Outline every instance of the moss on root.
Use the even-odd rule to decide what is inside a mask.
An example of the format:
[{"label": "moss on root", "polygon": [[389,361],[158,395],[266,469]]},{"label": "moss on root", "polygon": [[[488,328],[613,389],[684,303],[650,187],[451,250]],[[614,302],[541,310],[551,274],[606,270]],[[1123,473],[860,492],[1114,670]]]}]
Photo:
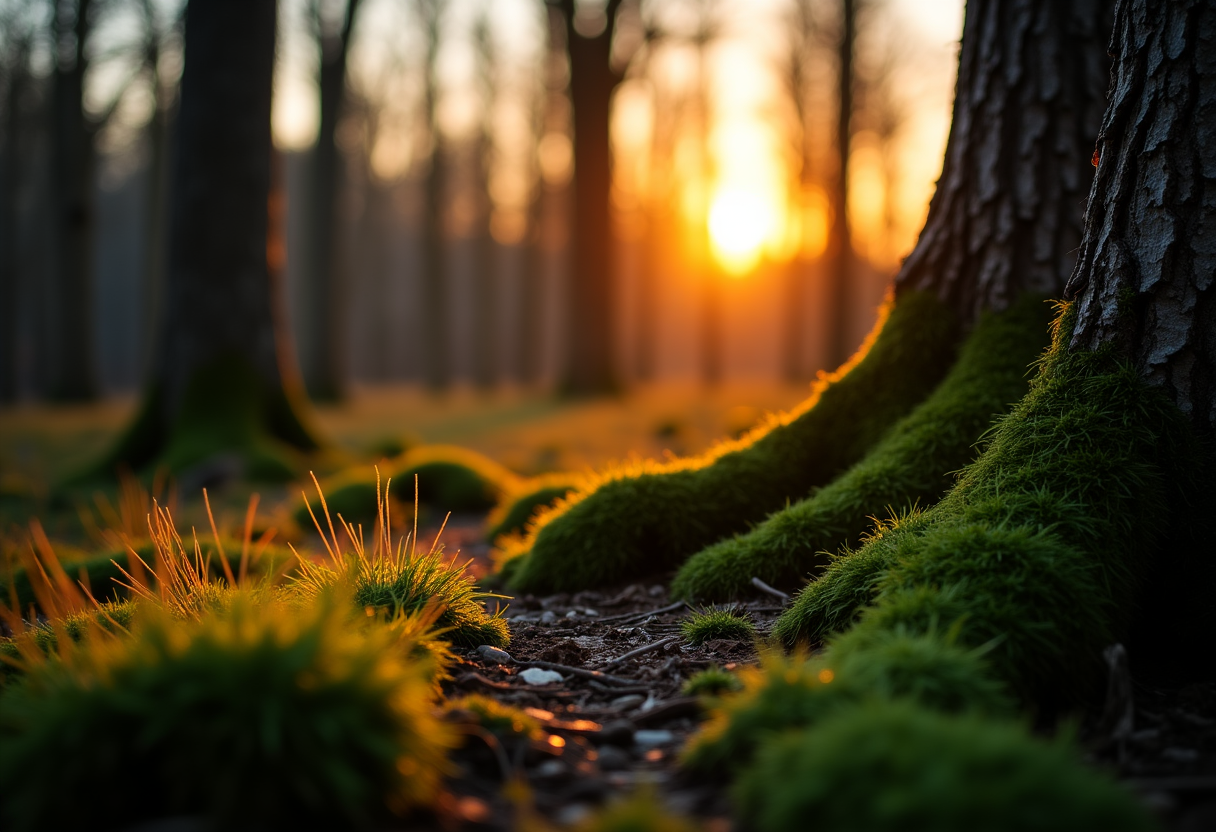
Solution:
[{"label": "moss on root", "polygon": [[505,496],[487,518],[486,540],[493,542],[502,536],[522,534],[536,515],[567,497],[579,488],[579,478],[568,474],[555,474],[529,480],[514,492]]},{"label": "moss on root", "polygon": [[717,542],[692,557],[679,571],[671,588],[675,597],[721,601],[751,591],[750,578],[757,577],[776,586],[795,587],[826,563],[828,553],[844,545],[854,545],[871,525],[873,516],[937,501],[953,482],[954,473],[974,458],[976,442],[996,418],[1027,392],[1027,369],[1046,346],[1050,309],[1040,298],[1026,297],[1005,313],[985,315],[964,343],[956,363],[936,390],[910,414],[902,419],[861,461],[815,494],[776,513],[748,533]]},{"label": "moss on root", "polygon": [[926,293],[902,296],[856,357],[836,375],[822,380],[811,397],[795,411],[770,422],[737,441],[724,443],[703,457],[666,463],[641,463],[604,474],[594,484],[538,519],[525,562],[516,568],[511,586],[519,591],[538,592],[576,590],[674,568],[694,552],[761,519],[790,500],[800,498],[847,469],[936,386],[953,362],[958,339],[957,319],[942,303]]},{"label": "moss on root", "polygon": [[853,708],[814,728],[775,740],[758,755],[756,764],[741,777],[734,792],[737,816],[754,832],[797,832],[811,827],[828,832],[928,829],[943,832],[1038,830],[1057,832],[1085,829],[1137,832],[1157,828],[1143,805],[1109,779],[1080,765],[1076,751],[1065,741],[1044,742],[1031,738],[1020,725],[968,715],[946,715],[907,704],[879,700]]},{"label": "moss on root", "polygon": [[853,622],[864,609],[861,627],[878,630],[897,625],[916,631],[957,623],[960,642],[976,646],[1000,637],[993,650],[993,670],[1029,702],[1084,698],[1099,677],[1101,645],[1128,634],[1136,612],[1136,599],[1174,519],[1185,515],[1195,477],[1190,469],[1198,457],[1185,417],[1130,369],[1104,354],[1070,352],[1063,348],[1069,328],[1065,315],[1028,395],[995,427],[987,449],[939,504],[908,522],[882,530],[856,552],[847,552],[819,579],[809,584],[779,621],[775,632],[787,644],[818,641]]}]

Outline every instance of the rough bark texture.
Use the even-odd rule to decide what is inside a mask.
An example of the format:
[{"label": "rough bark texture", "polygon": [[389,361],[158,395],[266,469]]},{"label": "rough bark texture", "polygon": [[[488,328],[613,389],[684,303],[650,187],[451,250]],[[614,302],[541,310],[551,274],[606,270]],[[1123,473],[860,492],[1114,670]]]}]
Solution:
[{"label": "rough bark texture", "polygon": [[307,322],[306,331],[301,334],[302,368],[306,389],[313,398],[330,401],[340,400],[345,394],[345,343],[343,322],[346,305],[339,242],[338,210],[342,179],[342,157],[337,146],[336,136],[346,85],[346,66],[351,34],[360,0],[348,0],[339,31],[326,33],[320,20],[320,48],[319,91],[320,117],[317,141],[311,158],[308,244],[310,248],[305,266]]},{"label": "rough bark texture", "polygon": [[1216,423],[1216,276],[1216,7],[1204,0],[1178,0],[1168,3],[1126,0],[1118,8],[1111,50],[1116,57],[1109,106],[1098,141],[1098,170],[1091,194],[1080,258],[1065,295],[1076,302],[1076,320],[1071,347],[1090,351],[1110,344],[1129,360],[1149,383],[1164,390],[1202,433],[1210,436]]},{"label": "rough bark texture", "polygon": [[[84,114],[83,83],[87,67],[86,44],[90,20],[91,0],[79,0],[67,16],[60,7],[54,10],[54,41],[59,59],[53,75],[54,139],[54,169],[53,176],[56,241],[56,265],[49,298],[51,325],[47,344],[51,376],[47,381],[49,398],[61,401],[78,401],[96,398],[97,387],[93,356],[93,248],[95,228],[93,197],[95,158],[92,127]],[[64,61],[63,50],[69,43],[73,51],[71,60]]]},{"label": "rough bark texture", "polygon": [[1082,204],[1093,173],[1089,160],[1103,110],[1108,62],[1104,50],[1110,11],[1101,0],[973,0],[967,4],[953,119],[940,180],[919,242],[896,279],[897,293],[919,290],[933,291],[956,310],[965,324],[971,324],[984,309],[1003,310],[1024,291],[1058,297],[1073,266],[1082,230]]},{"label": "rough bark texture", "polygon": [[610,66],[610,54],[617,12],[622,0],[608,0],[605,11],[608,20],[603,31],[594,37],[584,37],[575,30],[575,0],[562,0],[560,5],[566,20],[574,130],[574,210],[570,280],[569,353],[564,386],[569,393],[583,394],[607,392],[617,387],[617,375],[614,363],[615,302],[613,240],[610,206],[611,170],[609,120],[612,95],[621,77]]},{"label": "rough bark texture", "polygon": [[19,155],[19,142],[25,86],[28,81],[28,41],[23,39],[15,45],[4,69],[5,94],[4,99],[4,132],[0,139],[0,403],[16,402],[18,392],[18,322],[17,315],[19,268],[19,201],[21,170]]}]

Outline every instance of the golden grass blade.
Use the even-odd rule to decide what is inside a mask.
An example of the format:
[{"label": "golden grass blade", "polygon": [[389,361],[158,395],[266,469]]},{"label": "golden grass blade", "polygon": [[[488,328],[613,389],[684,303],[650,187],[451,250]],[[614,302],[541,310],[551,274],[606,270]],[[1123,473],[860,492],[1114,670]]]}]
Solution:
[{"label": "golden grass blade", "polygon": [[[202,490],[205,505],[213,536],[220,561],[224,574],[230,586],[236,586],[236,580],[223,548],[211,507],[208,494],[205,487]],[[196,550],[198,545],[196,537]]]}]

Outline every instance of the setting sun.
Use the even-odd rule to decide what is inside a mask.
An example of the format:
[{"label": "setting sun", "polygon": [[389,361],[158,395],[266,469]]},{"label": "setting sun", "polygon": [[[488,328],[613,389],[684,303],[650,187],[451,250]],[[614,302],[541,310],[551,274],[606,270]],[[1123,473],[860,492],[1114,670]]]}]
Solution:
[{"label": "setting sun", "polygon": [[740,188],[730,187],[721,190],[714,196],[709,210],[708,225],[714,254],[728,272],[738,275],[745,273],[755,266],[761,255],[764,245],[774,226],[774,211],[769,201],[760,193]]}]

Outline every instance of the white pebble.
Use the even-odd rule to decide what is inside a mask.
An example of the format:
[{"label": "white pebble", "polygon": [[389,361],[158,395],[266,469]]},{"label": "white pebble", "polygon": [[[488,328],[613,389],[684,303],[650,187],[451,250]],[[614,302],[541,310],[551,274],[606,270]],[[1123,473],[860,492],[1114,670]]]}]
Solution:
[{"label": "white pebble", "polygon": [[476,650],[477,654],[483,659],[501,664],[511,663],[513,660],[509,653],[493,646],[482,644]]},{"label": "white pebble", "polygon": [[650,747],[668,744],[674,741],[675,737],[672,731],[666,730],[637,730],[634,735],[634,740],[637,745],[646,747]]},{"label": "white pebble", "polygon": [[527,668],[519,673],[519,678],[529,685],[545,685],[562,682],[564,677],[559,673],[539,668]]}]

